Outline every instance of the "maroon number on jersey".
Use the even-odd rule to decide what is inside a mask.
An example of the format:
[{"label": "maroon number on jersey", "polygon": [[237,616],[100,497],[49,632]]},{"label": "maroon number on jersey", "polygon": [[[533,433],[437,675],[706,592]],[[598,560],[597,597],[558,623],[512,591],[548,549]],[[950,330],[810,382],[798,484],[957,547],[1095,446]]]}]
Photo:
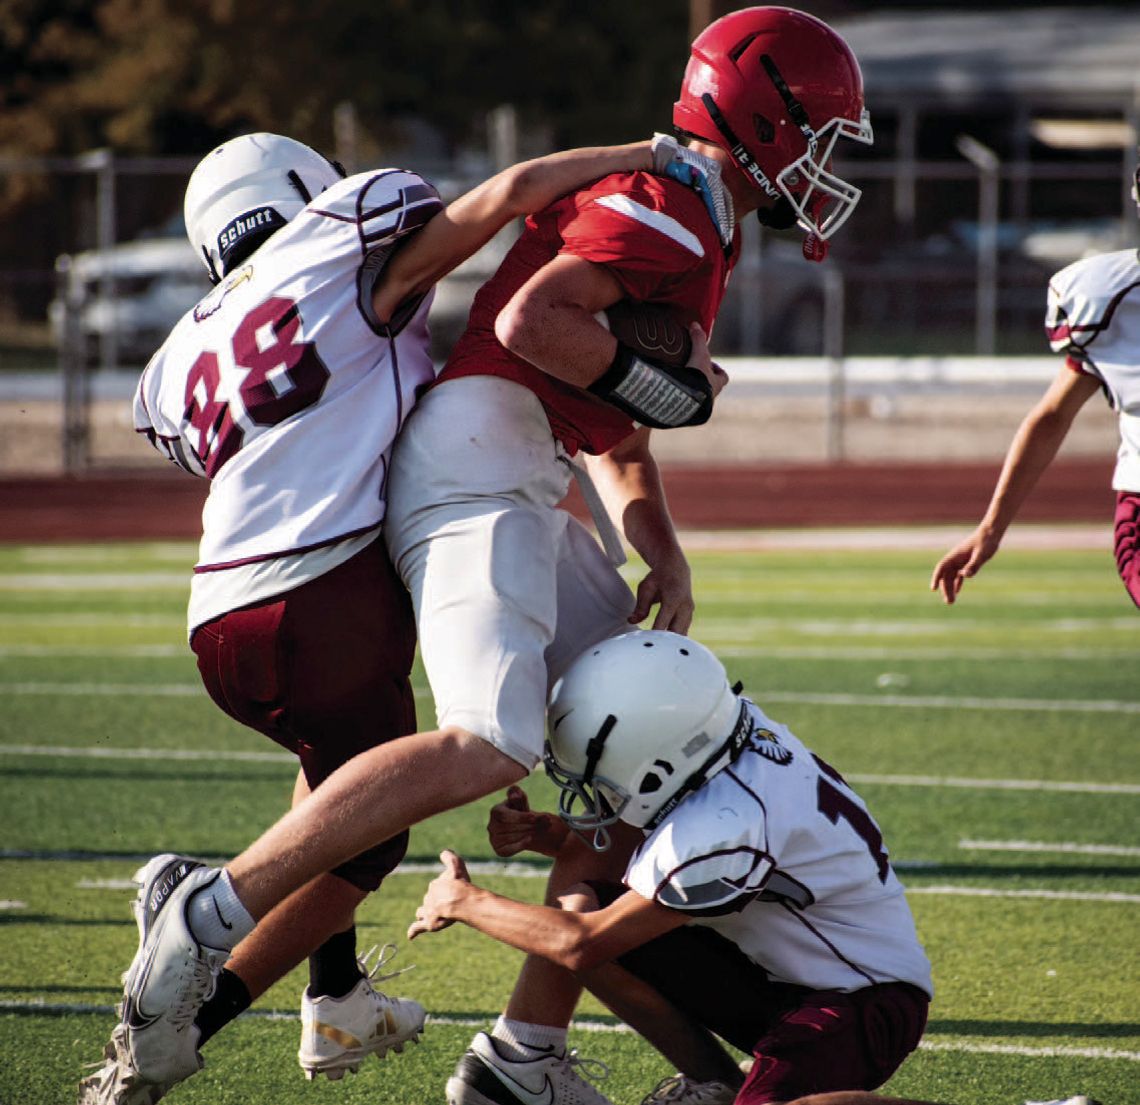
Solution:
[{"label": "maroon number on jersey", "polygon": [[[251,422],[259,426],[273,426],[319,401],[330,374],[312,342],[295,340],[302,324],[296,302],[276,295],[249,311],[236,329],[231,343],[235,365],[246,371],[237,395]],[[198,438],[192,447],[210,479],[243,446],[244,432],[234,419],[230,403],[215,398],[221,381],[218,355],[208,351],[200,354],[188,374],[185,393],[185,419]]]}]

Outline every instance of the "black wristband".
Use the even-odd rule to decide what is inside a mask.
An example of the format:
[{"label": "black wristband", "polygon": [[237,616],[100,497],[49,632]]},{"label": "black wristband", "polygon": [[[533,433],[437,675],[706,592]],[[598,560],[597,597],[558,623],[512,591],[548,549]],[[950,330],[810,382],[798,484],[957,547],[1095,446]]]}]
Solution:
[{"label": "black wristband", "polygon": [[707,422],[711,415],[714,399],[711,382],[698,369],[688,366],[675,367],[647,359],[619,341],[613,362],[602,376],[588,387],[589,391],[619,409],[644,426],[663,429],[699,425]]}]

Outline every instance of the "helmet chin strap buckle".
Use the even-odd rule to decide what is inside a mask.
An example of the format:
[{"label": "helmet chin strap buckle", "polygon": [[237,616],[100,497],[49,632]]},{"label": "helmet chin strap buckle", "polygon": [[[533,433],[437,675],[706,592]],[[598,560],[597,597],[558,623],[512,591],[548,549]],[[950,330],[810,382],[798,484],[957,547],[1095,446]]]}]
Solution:
[{"label": "helmet chin strap buckle", "polygon": [[802,252],[805,259],[812,262],[822,262],[826,259],[830,245],[827,240],[821,238],[813,232],[809,232],[802,241]]}]

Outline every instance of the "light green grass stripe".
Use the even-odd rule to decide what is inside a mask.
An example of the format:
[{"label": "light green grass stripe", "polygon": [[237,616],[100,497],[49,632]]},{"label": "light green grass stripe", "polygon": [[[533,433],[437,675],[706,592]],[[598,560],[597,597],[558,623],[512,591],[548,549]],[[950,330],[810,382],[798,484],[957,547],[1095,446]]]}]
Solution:
[{"label": "light green grass stripe", "polygon": [[[990,698],[970,696],[917,696],[790,692],[759,690],[755,696],[759,701],[818,705],[937,709],[967,709],[1046,712],[1080,712],[1140,714],[1140,702],[1105,700]],[[199,695],[202,689],[196,684],[142,684],[43,682],[21,682],[17,683],[0,683],[0,694],[28,695],[115,696],[146,696],[167,697]]]}]

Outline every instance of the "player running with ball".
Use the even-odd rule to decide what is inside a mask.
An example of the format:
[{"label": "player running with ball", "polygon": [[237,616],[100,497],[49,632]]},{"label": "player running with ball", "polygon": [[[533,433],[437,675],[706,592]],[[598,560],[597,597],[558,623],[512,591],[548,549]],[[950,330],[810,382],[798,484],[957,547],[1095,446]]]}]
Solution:
[{"label": "player running with ball", "polygon": [[[695,425],[707,419],[725,376],[713,370],[705,344],[739,251],[738,219],[754,211],[771,225],[804,227],[806,251],[818,259],[857,203],[860,193],[832,172],[831,157],[840,138],[871,142],[858,64],[842,39],[818,19],[789,9],[760,7],[736,12],[709,27],[695,42],[673,121],[694,142],[669,180],[621,166],[535,215],[496,275],[477,297],[468,329],[440,378],[404,425],[392,464],[384,531],[394,562],[412,594],[426,671],[437,703],[438,727],[369,749],[343,765],[224,870],[194,867],[141,919],[139,952],[127,980],[123,1031],[132,1058],[160,1078],[173,1051],[189,1066],[195,1042],[187,1031],[228,951],[300,886],[426,817],[518,782],[540,760],[547,688],[581,650],[650,615],[656,628],[688,629],[693,607],[690,573],[673,528],[649,442],[650,428]],[[502,1027],[512,1048],[540,1047],[551,1060],[556,1102],[593,1100],[567,1058],[566,1028],[580,989],[573,977],[529,962]],[[695,329],[692,361],[678,369],[621,344],[594,316],[623,299],[658,304]],[[607,557],[587,532],[559,508],[578,453],[586,454],[606,508],[650,569],[633,596],[613,565],[618,547]],[[256,341],[302,342],[287,310]],[[226,426],[223,412],[214,411],[208,429]]]}]

